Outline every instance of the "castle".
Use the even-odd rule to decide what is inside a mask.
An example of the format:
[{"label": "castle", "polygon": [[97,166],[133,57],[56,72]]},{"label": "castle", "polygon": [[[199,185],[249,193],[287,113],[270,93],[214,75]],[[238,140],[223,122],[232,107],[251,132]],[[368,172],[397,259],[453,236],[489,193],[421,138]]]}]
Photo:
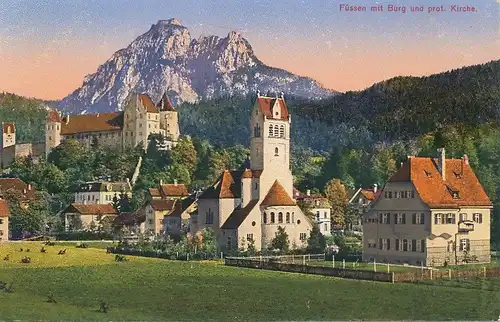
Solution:
[{"label": "castle", "polygon": [[118,112],[78,115],[71,115],[63,116],[53,109],[48,110],[48,116],[45,126],[45,143],[16,143],[16,135],[15,124],[2,122],[2,145],[0,149],[0,168],[6,168],[18,157],[31,157],[35,158],[41,155],[50,153],[51,150],[59,145],[66,139],[70,138],[75,139],[87,145],[96,144],[122,150],[128,147],[135,147],[141,144],[146,150],[149,134],[161,134],[165,137],[164,148],[169,149],[175,146],[180,135],[178,120],[178,114],[165,93],[156,105],[147,94],[132,94],[122,112]]},{"label": "castle", "polygon": [[253,244],[257,250],[269,248],[280,227],[285,228],[291,246],[302,247],[306,245],[313,223],[302,211],[293,199],[293,177],[290,165],[290,136],[291,118],[283,97],[262,97],[259,92],[252,110],[250,125],[251,130],[250,147],[250,159],[249,168],[235,171],[225,170],[214,184],[203,192],[198,201],[198,214],[192,217],[192,231],[208,228],[213,229],[218,239],[219,246],[223,249],[247,249],[249,245]]},{"label": "castle", "polygon": [[166,138],[165,149],[170,149],[175,146],[180,135],[177,112],[165,93],[158,103],[154,104],[149,96],[145,94],[132,94],[122,112],[118,112],[65,116],[61,116],[54,110],[49,111],[49,116],[46,124],[45,145],[45,150],[47,154],[64,140],[70,138],[75,139],[87,145],[96,144],[122,150],[128,147],[132,148],[141,145],[147,149],[148,138],[150,134],[161,134]]}]

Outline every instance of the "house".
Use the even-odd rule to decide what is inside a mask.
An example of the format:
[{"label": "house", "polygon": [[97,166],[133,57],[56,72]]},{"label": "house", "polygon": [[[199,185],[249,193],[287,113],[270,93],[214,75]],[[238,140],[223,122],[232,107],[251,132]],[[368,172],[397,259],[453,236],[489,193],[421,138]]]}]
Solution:
[{"label": "house", "polygon": [[250,126],[251,130],[250,143],[250,157],[249,168],[231,171],[225,169],[215,183],[204,191],[199,197],[196,224],[193,228],[193,232],[206,228],[212,229],[216,235],[220,249],[247,249],[252,243],[257,250],[269,248],[280,227],[284,228],[288,235],[290,246],[302,247],[306,245],[313,223],[302,211],[293,199],[293,178],[290,163],[290,141],[291,117],[283,96],[279,97],[265,97],[258,94],[251,111]]},{"label": "house", "polygon": [[[360,188],[354,191],[349,197],[348,203],[361,215],[369,210],[370,206],[375,199],[380,195],[380,191],[377,184],[374,184],[372,189],[366,189]],[[362,231],[362,223],[361,219],[351,225],[354,231]]]},{"label": "house", "polygon": [[15,123],[1,122],[2,132],[2,138],[0,148],[0,168],[8,168],[13,161],[18,158],[29,157],[33,160],[35,160],[40,156],[45,153],[45,143],[20,143],[16,142],[16,130]]},{"label": "house", "polygon": [[[144,206],[142,211],[145,213],[145,233],[153,235],[158,235],[164,233],[164,222],[165,216],[170,216],[173,211],[174,211],[177,200],[165,199],[158,200],[148,200]],[[179,232],[180,230],[180,218],[179,221]]]},{"label": "house", "polygon": [[56,110],[50,110],[46,124],[45,133],[45,152],[48,153],[66,139],[71,138],[88,145],[97,144],[122,150],[126,148],[141,145],[147,149],[149,134],[161,134],[167,139],[163,143],[167,149],[171,149],[177,142],[180,134],[179,129],[177,112],[172,105],[167,95],[163,95],[156,105],[147,94],[133,94],[126,101],[123,111],[119,112],[60,116]]},{"label": "house", "polygon": [[182,232],[190,232],[192,224],[193,213],[195,213],[197,209],[197,193],[193,193],[193,194],[186,198],[182,199],[178,199],[174,207],[174,210],[171,214],[164,216],[164,227],[163,229],[165,233],[174,234]]},{"label": "house", "polygon": [[311,191],[307,189],[306,194],[302,194],[297,189],[295,193],[297,202],[298,202],[302,209],[307,209],[311,213],[314,218],[315,224],[317,224],[320,231],[324,236],[330,236],[332,227],[331,216],[331,207],[330,203],[327,198],[319,194],[311,195]]},{"label": "house", "polygon": [[160,180],[160,183],[157,188],[148,188],[148,197],[153,200],[168,199],[174,200],[188,197],[189,195],[187,188],[185,184],[178,184],[176,179],[173,184],[163,184],[162,180]]},{"label": "house", "polygon": [[441,147],[439,158],[408,157],[407,161],[386,183],[379,198],[375,200],[369,212],[364,214],[363,227],[363,260],[394,263],[407,263],[415,265],[437,266],[447,264],[460,264],[467,261],[490,262],[490,228],[492,204],[473,171],[466,155],[460,159],[445,159],[445,149]]},{"label": "house", "polygon": [[7,241],[9,238],[9,209],[8,205],[6,201],[2,199],[0,199],[0,241]]},{"label": "house", "polygon": [[109,221],[110,225],[118,214],[117,210],[111,204],[83,204],[73,203],[64,210],[62,212],[65,222],[65,227],[66,231],[81,230],[94,230],[104,223],[103,220]]},{"label": "house", "polygon": [[19,178],[0,178],[0,198],[5,199],[9,193],[14,193],[18,195],[20,199],[22,205],[26,206],[30,201],[34,201],[36,198],[36,190],[31,184],[27,184]]},{"label": "house", "polygon": [[74,201],[75,203],[90,204],[112,204],[115,197],[119,199],[122,194],[125,194],[130,200],[132,197],[132,188],[129,180],[122,182],[108,182],[104,181],[88,182],[77,185],[74,189],[75,196]]}]

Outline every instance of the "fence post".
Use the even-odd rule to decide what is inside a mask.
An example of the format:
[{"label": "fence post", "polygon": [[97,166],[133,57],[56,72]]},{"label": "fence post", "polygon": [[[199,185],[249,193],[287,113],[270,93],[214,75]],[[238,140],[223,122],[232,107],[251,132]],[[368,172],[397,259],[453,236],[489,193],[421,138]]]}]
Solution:
[{"label": "fence post", "polygon": [[335,268],[335,257],[336,256],[332,255],[332,267]]},{"label": "fence post", "polygon": [[311,255],[309,254],[308,254],[308,259],[309,263],[311,259]]},{"label": "fence post", "polygon": [[395,274],[393,271],[391,274],[391,279],[393,285],[395,282]]},{"label": "fence post", "polygon": [[345,259],[343,259],[343,269],[345,269]]},{"label": "fence post", "polygon": [[303,255],[303,264],[305,267],[306,263],[306,255]]},{"label": "fence post", "polygon": [[373,262],[374,268],[374,272],[378,271],[376,269],[376,260],[375,258]]},{"label": "fence post", "polygon": [[387,271],[389,274],[390,271],[390,267],[388,262],[387,264]]},{"label": "fence post", "polygon": [[185,260],[189,261],[189,253],[187,253],[187,259]]},{"label": "fence post", "polygon": [[428,270],[430,271],[430,280],[433,280],[433,269]]},{"label": "fence post", "polygon": [[483,276],[486,277],[486,268],[487,267],[483,266]]},{"label": "fence post", "polygon": [[452,278],[452,276],[451,269],[448,270],[449,280],[453,279]]},{"label": "fence post", "polygon": [[223,258],[223,252],[221,252],[221,256],[220,254],[221,257],[221,261]]}]

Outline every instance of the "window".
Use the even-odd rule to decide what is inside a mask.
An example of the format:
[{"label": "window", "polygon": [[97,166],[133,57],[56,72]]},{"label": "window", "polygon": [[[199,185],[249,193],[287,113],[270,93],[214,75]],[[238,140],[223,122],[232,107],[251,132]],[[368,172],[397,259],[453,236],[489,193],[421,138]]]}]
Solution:
[{"label": "window", "polygon": [[256,182],[255,185],[255,190],[259,189],[258,188],[258,182]]},{"label": "window", "polygon": [[284,138],[285,136],[285,130],[284,125],[281,125],[280,128],[280,137]]},{"label": "window", "polygon": [[0,236],[3,236],[4,235],[3,230],[0,230]]},{"label": "window", "polygon": [[368,248],[376,248],[376,245],[375,240],[371,239],[369,239],[368,242]]},{"label": "window", "polygon": [[327,232],[328,232],[328,225],[326,222],[324,225],[324,231]]},{"label": "window", "polygon": [[452,192],[452,195],[453,199],[459,199],[459,192]]},{"label": "window", "polygon": [[383,223],[386,224],[390,224],[390,215],[389,213],[385,213],[384,215],[383,213]]},{"label": "window", "polygon": [[272,123],[269,127],[269,136],[272,137],[273,135],[273,127]]},{"label": "window", "polygon": [[395,239],[395,249],[396,251],[400,251],[402,248],[402,240],[398,239]]},{"label": "window", "polygon": [[273,212],[271,212],[270,223],[273,224],[275,223],[275,213]]},{"label": "window", "polygon": [[474,213],[473,216],[473,221],[477,223],[482,223],[482,214],[480,213]]},{"label": "window", "polygon": [[277,146],[275,149],[275,156],[278,156],[279,154],[279,150]]},{"label": "window", "polygon": [[295,222],[294,217],[294,212],[292,212],[292,223],[294,223]]},{"label": "window", "polygon": [[380,241],[379,246],[381,250],[390,250],[390,239],[380,238]]},{"label": "window", "polygon": [[254,239],[253,238],[253,234],[251,233],[249,234],[247,234],[247,241],[253,241]]},{"label": "window", "polygon": [[214,216],[214,215],[210,208],[209,208],[208,212],[206,214],[206,224],[213,224]]},{"label": "window", "polygon": [[468,239],[460,239],[460,251],[469,251],[470,249],[470,240]]},{"label": "window", "polygon": [[460,222],[467,221],[467,213],[461,213],[459,216],[459,220]]},{"label": "window", "polygon": [[142,123],[139,123],[139,128],[142,128]]},{"label": "window", "polygon": [[415,239],[411,241],[411,249],[408,250],[410,251],[416,251],[417,247],[416,249],[416,245],[417,239],[416,241]]},{"label": "window", "polygon": [[403,245],[402,250],[404,251],[408,251],[409,245],[408,241],[407,239],[403,239],[403,243],[402,247]]},{"label": "window", "polygon": [[[297,220],[297,225],[298,225],[302,222],[299,220],[301,219]],[[293,216],[293,215],[292,214],[292,216]]]},{"label": "window", "polygon": [[0,218],[0,224],[3,224],[4,220],[3,222],[3,218]]},{"label": "window", "polygon": [[263,216],[263,220],[264,224],[267,224],[267,213],[264,212]]},{"label": "window", "polygon": [[300,233],[300,240],[304,241],[305,239],[306,241],[307,237],[306,233]]},{"label": "window", "polygon": [[446,224],[455,224],[455,214],[451,213],[448,213],[446,216]]},{"label": "window", "polygon": [[151,226],[153,224],[153,220],[149,219],[148,222]]},{"label": "window", "polygon": [[288,211],[286,214],[286,223],[290,223],[290,214]]},{"label": "window", "polygon": [[327,212],[325,210],[324,215],[325,220],[327,217]]},{"label": "window", "polygon": [[410,192],[410,197],[413,198],[415,198],[415,192],[413,191]]},{"label": "window", "polygon": [[278,125],[275,125],[274,128],[274,136],[277,137],[279,136],[279,129]]},{"label": "window", "polygon": [[255,124],[254,131],[254,137],[260,137],[260,127],[258,123],[256,126]]},{"label": "window", "polygon": [[406,214],[404,213],[397,213],[399,214],[395,214],[395,223],[398,224],[405,224],[406,222]]},{"label": "window", "polygon": [[278,223],[283,223],[283,214],[284,213],[280,212],[278,214]]},{"label": "window", "polygon": [[442,224],[443,222],[443,217],[441,213],[437,213],[439,214],[435,214],[435,222],[436,226],[438,224]]},{"label": "window", "polygon": [[252,226],[255,226],[256,224],[256,222],[254,221],[252,221]]},{"label": "window", "polygon": [[[160,219],[160,224],[163,224],[164,222],[164,220],[162,219]],[[170,224],[170,221],[169,222]]]}]

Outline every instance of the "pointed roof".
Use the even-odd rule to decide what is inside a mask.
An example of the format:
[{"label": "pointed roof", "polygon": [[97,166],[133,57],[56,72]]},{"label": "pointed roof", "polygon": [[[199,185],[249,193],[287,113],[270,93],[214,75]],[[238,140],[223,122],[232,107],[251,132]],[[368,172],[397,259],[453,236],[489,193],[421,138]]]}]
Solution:
[{"label": "pointed roof", "polygon": [[172,104],[169,98],[165,92],[160,100],[156,105],[157,109],[161,111],[175,111],[175,109]]},{"label": "pointed roof", "polygon": [[[456,208],[462,206],[484,206],[491,207],[492,204],[471,167],[467,162],[462,159],[446,159],[445,168],[445,179],[444,181],[438,168],[438,161],[432,158],[418,157],[409,157],[407,161],[389,180],[389,182],[411,182],[415,186],[416,190],[422,201],[432,208]],[[458,198],[454,198],[454,193],[458,193]]]},{"label": "pointed roof", "polygon": [[8,134],[14,134],[15,132],[15,124],[13,123],[2,122],[2,125],[3,133]]},{"label": "pointed roof", "polygon": [[237,229],[244,221],[253,209],[254,209],[258,202],[258,199],[254,199],[249,202],[245,207],[241,208],[241,206],[239,206],[233,210],[233,211],[228,218],[223,224],[220,229]]},{"label": "pointed roof", "polygon": [[288,194],[281,184],[276,180],[261,203],[261,206],[294,206],[295,204],[291,197]]},{"label": "pointed roof", "polygon": [[57,111],[54,109],[49,109],[48,114],[48,122],[61,122],[61,118]]},{"label": "pointed roof", "polygon": [[275,103],[279,104],[280,110],[280,119],[283,120],[288,120],[289,118],[289,113],[285,102],[283,98],[284,97],[276,98],[266,97],[262,96],[258,96],[257,99],[257,103],[259,104],[260,110],[268,119],[275,119],[275,118],[272,112],[272,109],[275,104]]},{"label": "pointed roof", "polygon": [[210,187],[206,189],[200,197],[200,199],[219,199],[228,198],[232,199],[241,197],[241,179],[242,171],[234,171],[224,170],[224,171],[214,184]]},{"label": "pointed roof", "polygon": [[110,204],[89,204],[73,203],[67,207],[64,211],[64,213],[79,213],[85,215],[85,214],[90,215],[95,215],[99,214],[104,215],[118,215],[117,210]]},{"label": "pointed roof", "polygon": [[145,94],[139,94],[138,97],[139,100],[144,107],[148,113],[158,113],[158,109],[157,108],[153,103],[149,95]]}]

